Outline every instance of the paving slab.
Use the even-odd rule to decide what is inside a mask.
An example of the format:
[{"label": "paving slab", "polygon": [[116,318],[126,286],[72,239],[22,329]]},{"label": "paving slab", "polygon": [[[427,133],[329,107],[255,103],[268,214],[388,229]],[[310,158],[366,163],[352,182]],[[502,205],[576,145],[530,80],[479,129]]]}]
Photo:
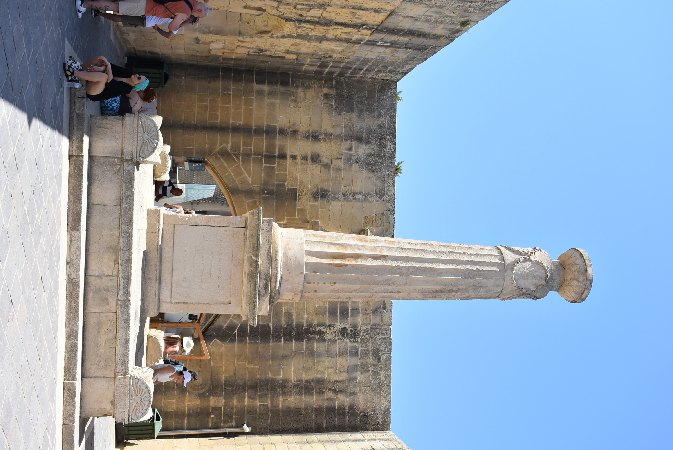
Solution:
[{"label": "paving slab", "polygon": [[[4,20],[0,22],[0,180],[3,190],[0,194],[0,300],[0,341],[13,364],[0,366],[0,379],[14,381],[3,385],[0,397],[0,448],[61,448],[64,384],[66,245],[69,89],[65,86],[61,64],[69,52],[82,56],[106,55],[114,62],[123,62],[124,50],[110,24],[87,15],[80,21],[72,8],[56,7],[55,3],[42,0],[27,3],[21,0],[4,0],[3,4]],[[65,386],[66,392],[74,386]]]}]

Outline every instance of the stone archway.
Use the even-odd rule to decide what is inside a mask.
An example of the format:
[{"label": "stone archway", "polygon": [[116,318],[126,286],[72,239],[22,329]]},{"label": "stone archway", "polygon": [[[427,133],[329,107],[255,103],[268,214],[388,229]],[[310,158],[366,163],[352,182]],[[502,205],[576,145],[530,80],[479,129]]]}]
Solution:
[{"label": "stone archway", "polygon": [[240,215],[257,208],[262,205],[261,204],[251,184],[251,179],[248,173],[244,169],[240,158],[233,155],[228,150],[220,149],[219,151],[206,157],[206,168],[213,177],[221,191],[223,192],[231,208],[232,215]]},{"label": "stone archway", "polygon": [[227,184],[222,177],[215,166],[208,160],[206,160],[206,168],[209,174],[213,177],[218,187],[224,195],[231,209],[232,215],[240,215],[239,208],[238,210],[237,204]]}]

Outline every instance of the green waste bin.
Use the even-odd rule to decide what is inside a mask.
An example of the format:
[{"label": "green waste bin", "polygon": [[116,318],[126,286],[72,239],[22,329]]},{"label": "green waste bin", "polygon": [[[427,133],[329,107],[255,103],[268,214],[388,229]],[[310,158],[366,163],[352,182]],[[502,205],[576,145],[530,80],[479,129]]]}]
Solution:
[{"label": "green waste bin", "polygon": [[163,60],[135,57],[127,57],[126,67],[134,73],[145,75],[150,82],[148,87],[156,88],[160,88],[164,86],[164,80],[165,64]]},{"label": "green waste bin", "polygon": [[158,435],[162,427],[162,418],[157,409],[153,409],[153,415],[148,419],[143,421],[125,424],[123,425],[124,433],[124,440],[134,440],[155,439]]}]

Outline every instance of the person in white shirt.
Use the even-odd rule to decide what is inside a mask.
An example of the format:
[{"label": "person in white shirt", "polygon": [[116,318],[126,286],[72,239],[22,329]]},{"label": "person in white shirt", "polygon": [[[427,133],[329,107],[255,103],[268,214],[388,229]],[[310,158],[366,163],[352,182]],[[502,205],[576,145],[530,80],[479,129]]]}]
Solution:
[{"label": "person in white shirt", "polygon": [[160,364],[156,364],[151,367],[153,371],[153,380],[155,384],[157,383],[174,382],[180,384],[182,384],[185,388],[191,380],[199,379],[197,373],[186,369],[185,366],[165,363]]},{"label": "person in white shirt", "polygon": [[96,9],[92,10],[94,17],[102,17],[113,22],[122,23],[124,26],[152,28],[164,37],[170,39],[178,33],[178,31],[186,27],[192,26],[198,22],[199,18],[194,16],[191,16],[186,20],[174,31],[167,31],[162,29],[161,26],[166,26],[172,22],[173,18],[166,18],[155,16],[128,16],[106,12],[101,12]]}]

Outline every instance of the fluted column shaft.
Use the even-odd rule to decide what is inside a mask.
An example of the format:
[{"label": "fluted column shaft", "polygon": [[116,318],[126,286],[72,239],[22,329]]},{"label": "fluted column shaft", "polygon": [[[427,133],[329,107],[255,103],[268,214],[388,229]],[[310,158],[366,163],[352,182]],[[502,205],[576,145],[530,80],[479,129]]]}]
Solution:
[{"label": "fluted column shaft", "polygon": [[[568,301],[577,302],[584,300],[590,287],[590,263],[584,251],[572,249],[562,255],[559,261],[552,261],[547,253],[537,248],[520,248],[453,244],[280,228],[274,229],[274,256],[276,260],[276,288],[271,300],[281,301],[405,299],[485,299],[542,298],[551,290],[558,290]],[[572,268],[568,271],[564,268],[563,259]]]}]

